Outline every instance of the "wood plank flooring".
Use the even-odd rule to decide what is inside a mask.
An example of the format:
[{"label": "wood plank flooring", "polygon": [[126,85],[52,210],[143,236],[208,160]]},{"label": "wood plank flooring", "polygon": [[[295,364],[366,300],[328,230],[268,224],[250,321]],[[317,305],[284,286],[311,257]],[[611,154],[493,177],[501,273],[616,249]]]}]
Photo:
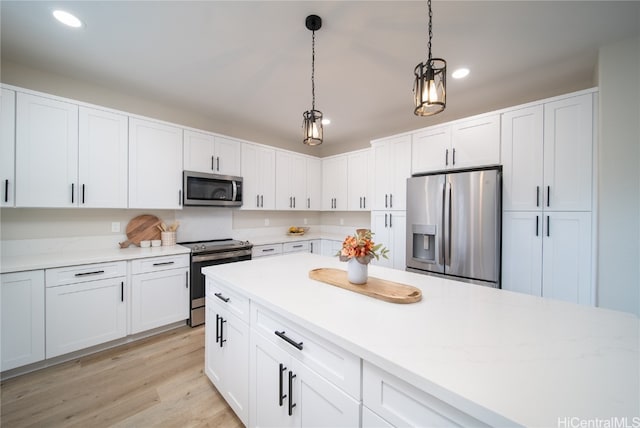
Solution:
[{"label": "wood plank flooring", "polygon": [[156,336],[84,357],[1,382],[0,427],[240,427],[244,426],[204,374],[204,325],[193,329],[186,326]]}]

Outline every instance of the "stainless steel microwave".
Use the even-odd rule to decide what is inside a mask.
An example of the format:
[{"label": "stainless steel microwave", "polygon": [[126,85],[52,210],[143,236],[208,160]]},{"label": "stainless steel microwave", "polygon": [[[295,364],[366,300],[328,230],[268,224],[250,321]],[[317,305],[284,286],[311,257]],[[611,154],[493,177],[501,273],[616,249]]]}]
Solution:
[{"label": "stainless steel microwave", "polygon": [[183,206],[208,206],[231,207],[238,207],[242,205],[242,193],[243,181],[242,177],[213,174],[190,171],[183,171]]}]

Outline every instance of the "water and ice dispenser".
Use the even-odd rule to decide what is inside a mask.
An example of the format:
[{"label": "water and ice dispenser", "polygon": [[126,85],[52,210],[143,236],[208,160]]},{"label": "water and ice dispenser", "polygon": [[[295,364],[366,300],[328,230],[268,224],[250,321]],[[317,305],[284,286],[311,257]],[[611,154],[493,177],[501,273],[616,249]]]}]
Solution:
[{"label": "water and ice dispenser", "polygon": [[412,258],[417,261],[432,263],[436,263],[437,251],[437,238],[437,225],[420,225],[414,224],[412,227]]}]

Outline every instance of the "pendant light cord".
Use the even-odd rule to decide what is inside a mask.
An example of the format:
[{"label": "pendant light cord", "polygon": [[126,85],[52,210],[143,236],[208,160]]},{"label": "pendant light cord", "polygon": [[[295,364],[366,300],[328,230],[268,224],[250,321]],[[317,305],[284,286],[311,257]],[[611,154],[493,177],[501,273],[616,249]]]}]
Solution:
[{"label": "pendant light cord", "polygon": [[312,71],[311,75],[312,89],[312,110],[315,110],[315,85],[314,81],[315,69],[315,31],[312,31]]},{"label": "pendant light cord", "polygon": [[431,0],[428,0],[428,53],[428,58],[429,62],[431,61],[432,57],[431,49],[432,31],[432,17]]}]

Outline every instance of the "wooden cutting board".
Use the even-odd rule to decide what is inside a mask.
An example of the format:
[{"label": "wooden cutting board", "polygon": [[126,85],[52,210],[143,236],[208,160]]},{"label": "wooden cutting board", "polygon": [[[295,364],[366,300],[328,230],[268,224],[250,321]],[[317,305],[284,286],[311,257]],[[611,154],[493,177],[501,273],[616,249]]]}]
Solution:
[{"label": "wooden cutting board", "polygon": [[310,271],[308,276],[312,279],[327,283],[342,288],[392,303],[398,303],[402,304],[418,302],[422,299],[422,295],[421,290],[415,287],[369,276],[365,284],[359,285],[350,283],[347,278],[347,272],[343,270],[328,268],[318,268]]},{"label": "wooden cutting board", "polygon": [[125,248],[132,244],[139,245],[141,240],[153,240],[160,239],[160,231],[157,226],[161,223],[161,220],[157,217],[153,215],[139,215],[141,216],[134,217],[128,224],[126,229],[127,241],[120,243],[120,248]]}]

